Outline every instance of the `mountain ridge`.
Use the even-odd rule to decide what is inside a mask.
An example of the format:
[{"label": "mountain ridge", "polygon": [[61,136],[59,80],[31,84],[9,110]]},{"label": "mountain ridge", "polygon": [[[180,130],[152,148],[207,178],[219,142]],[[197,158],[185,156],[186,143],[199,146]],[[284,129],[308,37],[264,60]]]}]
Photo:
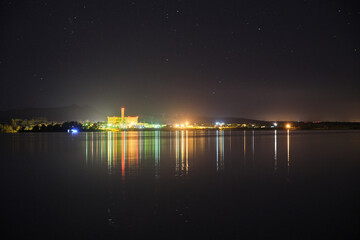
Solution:
[{"label": "mountain ridge", "polygon": [[[62,122],[69,121],[92,121],[90,122],[106,121],[106,114],[98,111],[90,106],[80,106],[76,104],[73,104],[69,106],[58,107],[36,108],[8,109],[10,110],[0,111],[0,122],[9,122],[13,119],[40,119],[46,121]],[[184,116],[176,114],[170,115],[165,114],[163,115],[147,115],[139,116],[139,121],[142,122],[155,123],[170,124],[181,123],[188,120],[192,123],[205,124],[214,124],[215,122],[234,123],[266,123],[267,121],[238,117],[219,117],[197,116]]]},{"label": "mountain ridge", "polygon": [[68,121],[74,121],[72,120],[81,121],[105,121],[105,114],[104,114],[89,106],[81,106],[74,104],[73,105],[61,107],[34,108],[12,109],[7,110],[3,111],[0,111],[0,120],[3,122],[7,122],[13,119],[43,119],[49,121],[61,122]]}]

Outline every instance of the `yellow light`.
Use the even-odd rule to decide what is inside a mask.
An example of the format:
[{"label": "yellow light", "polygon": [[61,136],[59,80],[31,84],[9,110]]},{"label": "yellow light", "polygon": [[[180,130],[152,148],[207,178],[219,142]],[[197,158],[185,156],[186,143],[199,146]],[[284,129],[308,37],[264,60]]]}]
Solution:
[{"label": "yellow light", "polygon": [[286,124],[286,128],[289,128],[287,129],[291,128],[291,125],[290,124]]},{"label": "yellow light", "polygon": [[187,127],[189,123],[188,122],[184,123],[186,124]]}]

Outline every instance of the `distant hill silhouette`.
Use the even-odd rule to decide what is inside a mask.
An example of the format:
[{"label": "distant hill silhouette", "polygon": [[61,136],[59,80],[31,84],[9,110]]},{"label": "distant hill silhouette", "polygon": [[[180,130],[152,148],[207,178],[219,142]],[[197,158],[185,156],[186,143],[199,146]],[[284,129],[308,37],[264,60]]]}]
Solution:
[{"label": "distant hill silhouette", "polygon": [[[75,105],[53,108],[36,108],[14,109],[4,111],[0,111],[0,122],[9,122],[13,119],[39,119],[56,122],[75,121],[85,121],[87,120],[93,122],[106,121],[106,114],[100,112],[89,106],[80,106],[73,104]],[[140,122],[157,123],[168,124],[181,123],[186,120],[190,120],[191,123],[197,123],[214,124],[215,122],[234,123],[256,123],[261,124],[267,122],[253,119],[230,117],[217,117],[195,116],[188,117],[176,114],[163,114],[158,116],[152,115],[140,115]]]},{"label": "distant hill silhouette", "polygon": [[5,111],[0,111],[0,122],[8,122],[12,119],[45,119],[48,121],[62,122],[67,121],[87,121],[85,120],[94,121],[106,121],[106,115],[88,106],[79,106],[74,104],[74,105],[62,107],[54,108],[33,108],[17,109],[13,109]]},{"label": "distant hill silhouette", "polygon": [[250,123],[265,124],[269,122],[265,121],[245,118],[235,117],[217,117],[195,116],[187,116],[179,114],[164,114],[160,115],[148,115],[140,116],[140,121],[142,122],[157,123],[167,124],[182,123],[186,120],[189,120],[190,123],[205,124],[213,124],[217,122],[223,122],[227,124],[230,123],[243,123],[247,124]]},{"label": "distant hill silhouette", "polygon": [[200,117],[196,119],[199,122],[209,123],[220,122],[224,122],[225,124],[234,123],[244,123],[246,124],[251,123],[264,124],[268,123],[267,121],[252,119],[237,117]]}]

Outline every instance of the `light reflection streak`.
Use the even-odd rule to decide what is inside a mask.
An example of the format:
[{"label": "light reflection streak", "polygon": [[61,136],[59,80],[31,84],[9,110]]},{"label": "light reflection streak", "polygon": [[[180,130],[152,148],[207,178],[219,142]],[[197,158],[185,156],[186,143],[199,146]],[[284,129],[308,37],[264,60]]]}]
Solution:
[{"label": "light reflection streak", "polygon": [[126,132],[124,131],[122,131],[122,147],[121,164],[121,174],[123,181],[125,177],[125,162],[126,146]]},{"label": "light reflection streak", "polygon": [[170,147],[170,155],[172,155],[172,132],[169,133]]},{"label": "light reflection streak", "polygon": [[176,161],[176,165],[175,169],[176,175],[179,175],[180,166],[179,161],[179,131],[176,131],[175,144],[176,153],[175,151]]},{"label": "light reflection streak", "polygon": [[219,154],[219,144],[218,133],[218,129],[216,132],[216,168],[218,172],[219,168],[219,162],[218,164],[219,160],[218,158]]},{"label": "light reflection streak", "polygon": [[192,155],[195,159],[196,154],[197,144],[197,131],[196,131],[192,134],[194,134],[193,137],[193,153],[192,154],[194,155]]},{"label": "light reflection streak", "polygon": [[113,136],[112,146],[113,150],[113,167],[116,168],[117,163],[116,159],[117,155],[117,133],[114,133]]},{"label": "light reflection streak", "polygon": [[85,143],[86,147],[85,151],[86,161],[86,165],[88,165],[88,133],[86,133],[85,136]]},{"label": "light reflection streak", "polygon": [[274,170],[277,171],[277,130],[274,130]]},{"label": "light reflection streak", "polygon": [[223,170],[224,162],[224,131],[221,131],[217,130],[216,133],[216,167],[217,171],[222,170]]},{"label": "light reflection streak", "polygon": [[288,128],[287,133],[287,166],[288,172],[289,174],[290,162],[290,131]]},{"label": "light reflection streak", "polygon": [[244,144],[243,148],[244,156],[244,164],[246,167],[246,130],[244,130],[243,139]]},{"label": "light reflection streak", "polygon": [[140,140],[138,145],[139,147],[139,170],[141,174],[142,165],[142,161],[143,149],[144,140],[143,136],[143,132],[140,132],[139,134]]},{"label": "light reflection streak", "polygon": [[109,132],[108,135],[107,147],[108,151],[108,157],[107,155],[108,159],[107,157],[108,161],[107,159],[108,165],[108,174],[111,175],[112,173],[112,160],[111,153],[112,153],[111,149],[112,151],[111,146],[111,134],[113,133]]},{"label": "light reflection streak", "polygon": [[136,149],[136,167],[137,173],[138,175],[139,163],[139,132],[136,132],[136,146],[137,144]]},{"label": "light reflection streak", "polygon": [[[92,143],[91,146],[91,158],[92,156],[91,160],[93,164],[93,156],[94,148]],[[94,140],[93,133],[92,131],[91,138],[91,142],[94,143]]]},{"label": "light reflection streak", "polygon": [[189,157],[188,150],[189,152],[188,145],[188,132],[186,129],[186,176],[188,173],[189,165],[188,160],[189,162]]},{"label": "light reflection streak", "polygon": [[103,134],[101,132],[100,137],[100,142],[101,140],[100,145],[100,161],[102,165],[103,162],[103,139],[102,138]]},{"label": "light reflection streak", "polygon": [[231,152],[231,134],[232,136],[231,132],[232,133],[230,129],[229,134],[229,140],[230,154]]},{"label": "light reflection streak", "polygon": [[185,131],[181,131],[181,140],[180,137],[180,132],[176,130],[175,147],[175,161],[176,159],[175,168],[175,176],[183,176],[188,174],[189,172],[189,139],[188,132],[187,130]]},{"label": "light reflection streak", "polygon": [[159,141],[160,141],[159,131],[156,131],[155,134],[155,143],[154,145],[155,149],[154,154],[155,152],[155,177],[159,177],[160,175],[160,145]]},{"label": "light reflection streak", "polygon": [[255,146],[254,142],[255,144],[254,138],[255,140],[255,134],[253,133],[255,133],[253,129],[252,134],[252,155],[253,165],[254,163],[254,158],[255,160],[254,155],[254,144]]},{"label": "light reflection streak", "polygon": [[[96,133],[96,145],[95,149],[96,153],[96,159],[99,159],[99,153],[100,155],[99,147],[99,143],[100,145],[98,136]],[[101,162],[100,163],[101,165]]]},{"label": "light reflection streak", "polygon": [[185,151],[184,140],[185,142],[184,135],[184,131],[181,131],[181,170],[183,173],[185,165],[184,160]]}]

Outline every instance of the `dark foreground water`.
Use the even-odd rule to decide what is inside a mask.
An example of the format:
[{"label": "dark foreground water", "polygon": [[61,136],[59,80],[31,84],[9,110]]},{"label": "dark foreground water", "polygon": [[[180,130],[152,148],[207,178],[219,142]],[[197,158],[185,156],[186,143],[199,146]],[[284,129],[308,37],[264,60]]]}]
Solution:
[{"label": "dark foreground water", "polygon": [[2,234],[9,233],[14,237],[45,237],[49,239],[127,239],[131,238],[150,239],[241,239],[275,238],[280,239],[358,239],[360,224],[360,187],[360,131],[251,131],[205,131],[82,133],[77,134],[57,133],[16,134],[0,135],[1,180],[2,188]]}]

